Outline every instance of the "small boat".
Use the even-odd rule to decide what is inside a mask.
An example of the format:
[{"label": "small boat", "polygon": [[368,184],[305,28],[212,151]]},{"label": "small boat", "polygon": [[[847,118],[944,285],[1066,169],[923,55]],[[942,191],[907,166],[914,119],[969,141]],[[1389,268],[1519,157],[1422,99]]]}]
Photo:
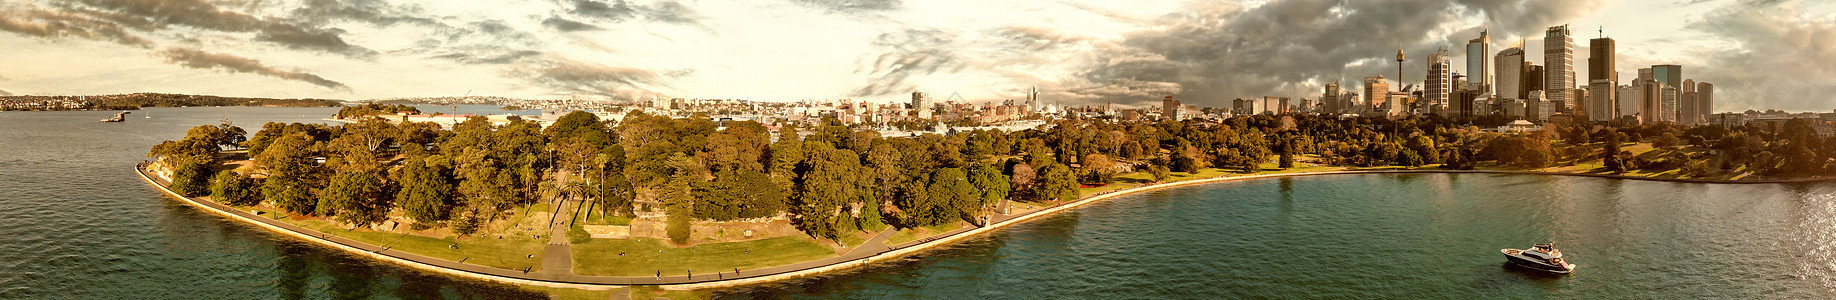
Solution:
[{"label": "small boat", "polygon": [[1511,263],[1533,269],[1560,274],[1570,274],[1577,266],[1565,261],[1560,251],[1554,248],[1553,244],[1546,243],[1532,245],[1531,249],[1524,250],[1520,249],[1500,249]]}]

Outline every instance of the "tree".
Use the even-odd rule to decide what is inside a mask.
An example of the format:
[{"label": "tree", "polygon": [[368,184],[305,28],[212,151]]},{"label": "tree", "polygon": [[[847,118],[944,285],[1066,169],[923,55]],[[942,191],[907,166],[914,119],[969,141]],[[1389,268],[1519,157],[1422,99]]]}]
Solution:
[{"label": "tree", "polygon": [[1158,164],[1154,164],[1149,167],[1148,170],[1149,173],[1152,177],[1155,182],[1164,182],[1170,178],[1170,170],[1166,167],[1162,165]]},{"label": "tree", "polygon": [[1115,177],[1115,163],[1108,158],[1108,156],[1101,154],[1087,154],[1081,161],[1082,167],[1087,170],[1088,176],[1086,177],[1088,182],[1106,184],[1113,182]]},{"label": "tree", "polygon": [[1072,172],[1068,167],[1058,164],[1053,164],[1045,167],[1041,173],[1040,185],[1037,189],[1039,198],[1043,200],[1071,200],[1079,197],[1078,184]]},{"label": "tree", "polygon": [[1604,167],[1607,171],[1616,174],[1620,174],[1627,170],[1623,160],[1619,156],[1621,140],[1621,134],[1611,131],[1605,131],[1605,139],[1603,149],[1601,153]]},{"label": "tree", "polygon": [[974,221],[969,210],[973,210],[981,201],[981,197],[976,188],[969,180],[967,175],[959,168],[942,168],[932,173],[927,190],[929,194],[926,203],[921,203],[918,209],[919,213],[913,214],[920,220],[919,225],[933,225],[946,223],[954,218],[958,218]]},{"label": "tree", "polygon": [[313,137],[306,132],[296,132],[278,137],[261,154],[254,156],[254,164],[257,170],[267,173],[262,185],[262,194],[265,201],[291,213],[304,215],[313,213],[316,202],[313,194],[321,182],[321,168],[313,159]]},{"label": "tree", "polygon": [[453,192],[450,176],[441,167],[431,166],[421,157],[409,157],[396,174],[400,187],[395,196],[406,217],[414,220],[418,223],[431,223],[446,220]]},{"label": "tree", "polygon": [[255,191],[251,180],[242,175],[231,170],[224,170],[219,172],[211,179],[210,194],[217,202],[240,206],[251,206],[259,204],[260,200]]},{"label": "tree", "polygon": [[798,216],[794,220],[798,227],[811,235],[835,240],[841,231],[838,225],[842,217],[843,206],[862,200],[869,192],[861,180],[864,169],[860,166],[860,157],[850,150],[836,149],[826,143],[820,142],[809,142],[805,148],[810,156],[795,169],[802,171],[796,181],[796,196],[793,202],[793,212]]},{"label": "tree", "polygon": [[1011,194],[1024,198],[1031,197],[1038,179],[1038,175],[1033,167],[1026,163],[1019,163],[1012,166],[1011,185],[1014,192]]},{"label": "tree", "polygon": [[391,204],[384,191],[383,183],[375,175],[366,172],[346,171],[334,175],[328,185],[320,195],[316,213],[325,216],[335,216],[344,222],[360,227],[368,226],[385,220]]},{"label": "tree", "polygon": [[166,162],[173,168],[171,179],[171,184],[167,187],[174,192],[186,196],[197,196],[209,193],[208,188],[213,162],[199,157],[180,157],[175,161],[170,159]]},{"label": "tree", "polygon": [[695,190],[696,196],[701,202],[694,206],[695,218],[709,219],[719,221],[730,221],[735,219],[769,217],[783,210],[785,197],[780,189],[769,181],[768,175],[757,171],[744,171],[727,170],[716,173],[713,181],[697,186]]},{"label": "tree", "polygon": [[1010,179],[997,167],[990,165],[983,165],[976,168],[970,177],[970,181],[980,193],[980,200],[976,204],[973,213],[979,213],[985,208],[993,206],[1004,200],[1009,196],[1011,189]]}]

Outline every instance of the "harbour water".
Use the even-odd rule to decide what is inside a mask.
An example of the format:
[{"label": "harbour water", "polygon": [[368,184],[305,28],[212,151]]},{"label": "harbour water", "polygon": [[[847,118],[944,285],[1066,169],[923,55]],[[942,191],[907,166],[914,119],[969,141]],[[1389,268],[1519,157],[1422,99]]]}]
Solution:
[{"label": "harbour water", "polygon": [[[710,291],[716,298],[890,298],[895,297],[1024,299],[1207,298],[1759,298],[1828,299],[1836,294],[1836,187],[1830,184],[1762,185],[1687,184],[1552,176],[1422,174],[1418,175],[1342,175],[1244,181],[1175,188],[1124,196],[890,263],[795,281]],[[192,126],[229,120],[252,131],[265,121],[318,122],[335,108],[152,108],[150,120],[136,116],[123,123],[96,123],[115,112],[11,112],[0,115],[0,257],[0,298],[230,298],[541,298],[545,295],[505,285],[443,276],[364,259],[267,232],[182,205],[141,182],[130,169],[154,143],[179,137]],[[1526,247],[1535,242],[1555,242],[1580,268],[1574,275],[1554,276],[1508,267],[1497,249]]]}]

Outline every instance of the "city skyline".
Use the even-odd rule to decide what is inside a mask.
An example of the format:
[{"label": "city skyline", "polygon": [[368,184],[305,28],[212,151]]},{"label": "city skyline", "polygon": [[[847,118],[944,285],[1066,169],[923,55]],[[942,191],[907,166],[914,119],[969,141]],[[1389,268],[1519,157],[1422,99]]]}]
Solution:
[{"label": "city skyline", "polygon": [[[18,3],[1,6],[0,40],[15,46],[0,57],[21,63],[0,67],[0,94],[102,94],[146,91],[246,96],[360,99],[471,94],[537,98],[642,98],[653,93],[681,97],[775,100],[846,98],[883,102],[909,101],[913,89],[946,95],[959,93],[971,101],[1026,99],[1028,87],[1039,86],[1042,101],[1079,105],[1110,103],[1141,106],[1171,95],[1191,105],[1224,107],[1234,98],[1317,95],[1325,83],[1356,84],[1356,78],[1393,74],[1396,64],[1387,57],[1399,47],[1409,54],[1406,78],[1391,78],[1392,86],[1422,85],[1428,55],[1437,48],[1462,49],[1483,30],[1492,38],[1488,56],[1516,41],[1525,41],[1526,60],[1544,67],[1542,29],[1569,24],[1574,40],[1572,74],[1587,74],[1587,40],[1604,33],[1618,41],[1615,67],[1623,72],[1658,65],[1683,65],[1686,79],[1717,84],[1717,112],[1750,109],[1827,110],[1828,100],[1811,96],[1836,92],[1824,81],[1836,66],[1836,42],[1813,38],[1836,32],[1828,17],[1833,5],[1790,0],[1759,3],[1724,1],[1665,2],[1545,1],[1493,4],[1446,1],[1397,3],[1302,1],[1106,4],[981,3],[811,0],[734,5],[663,1],[603,2],[581,1],[518,6],[484,4],[468,7],[413,2],[316,3],[302,7],[251,7],[198,1]],[[1468,51],[1449,51],[1452,70],[1470,70]],[[1572,75],[1573,86],[1589,84]],[[791,17],[799,22],[766,22]]]}]

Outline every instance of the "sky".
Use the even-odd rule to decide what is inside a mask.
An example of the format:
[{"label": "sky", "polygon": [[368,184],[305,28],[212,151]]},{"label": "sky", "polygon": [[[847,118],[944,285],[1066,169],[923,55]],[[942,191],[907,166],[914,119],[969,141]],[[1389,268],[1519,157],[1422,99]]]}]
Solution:
[{"label": "sky", "polygon": [[1269,96],[1315,98],[1325,83],[1340,82],[1353,86],[1364,76],[1396,76],[1395,51],[1407,52],[1405,82],[1421,83],[1427,55],[1446,47],[1457,70],[1465,70],[1464,43],[1482,31],[1491,32],[1494,53],[1523,38],[1529,60],[1542,66],[1543,29],[1567,23],[1575,33],[1577,82],[1585,83],[1587,40],[1604,34],[1617,40],[1617,68],[1623,83],[1636,76],[1636,69],[1658,64],[1682,64],[1684,77],[1716,84],[1717,112],[1762,109],[1829,112],[1836,106],[1836,4],[1825,1],[1761,0],[1270,0],[1266,1],[926,0],[468,0],[14,0],[0,3],[0,68],[0,95],[68,95],[152,92],[287,98],[366,99],[474,95],[543,99],[631,100],[664,97],[766,100],[849,99],[888,102],[909,101],[912,90],[923,90],[937,98],[975,101],[1023,99],[1028,88],[1037,86],[1047,102],[1074,105],[1110,103],[1145,107],[1167,95],[1200,106],[1226,106],[1230,99]]}]

